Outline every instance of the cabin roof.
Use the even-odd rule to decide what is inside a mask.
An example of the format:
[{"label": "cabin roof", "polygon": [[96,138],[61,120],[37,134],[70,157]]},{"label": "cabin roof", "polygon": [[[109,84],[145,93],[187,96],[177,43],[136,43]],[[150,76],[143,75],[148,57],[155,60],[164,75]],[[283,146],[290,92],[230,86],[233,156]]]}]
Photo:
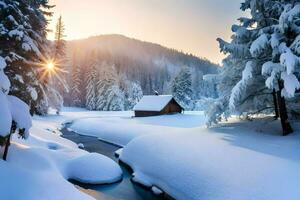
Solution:
[{"label": "cabin roof", "polygon": [[168,103],[173,99],[173,96],[171,95],[150,95],[146,96],[143,96],[141,100],[134,106],[133,110],[136,111],[159,111],[163,110]]}]

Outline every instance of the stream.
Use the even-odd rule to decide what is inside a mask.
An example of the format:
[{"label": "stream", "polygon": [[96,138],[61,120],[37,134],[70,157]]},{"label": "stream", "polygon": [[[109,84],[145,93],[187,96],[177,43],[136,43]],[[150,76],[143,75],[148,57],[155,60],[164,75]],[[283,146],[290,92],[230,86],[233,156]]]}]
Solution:
[{"label": "stream", "polygon": [[[96,185],[84,184],[72,181],[73,184],[77,185],[80,190],[92,196],[98,200],[120,200],[118,199],[127,200],[153,200],[166,199],[163,197],[155,196],[151,191],[131,181],[131,173],[128,168],[120,164],[120,166],[123,172],[123,179],[119,182],[112,184],[100,185]],[[84,149],[90,152],[94,152],[99,153],[105,155],[109,157],[118,163],[118,159],[115,157],[114,152],[120,148],[120,147],[99,140],[95,137],[86,136],[80,135],[67,129],[68,125],[61,130],[63,137],[72,141],[78,144],[81,143],[84,145]]]}]

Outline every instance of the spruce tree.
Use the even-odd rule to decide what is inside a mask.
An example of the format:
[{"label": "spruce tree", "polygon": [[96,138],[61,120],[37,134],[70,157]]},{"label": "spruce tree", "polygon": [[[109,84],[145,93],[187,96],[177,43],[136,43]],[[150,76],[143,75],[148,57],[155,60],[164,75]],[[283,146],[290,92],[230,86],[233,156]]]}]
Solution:
[{"label": "spruce tree", "polygon": [[4,58],[0,56],[0,115],[0,148],[5,145],[3,156],[4,161],[7,159],[8,151],[10,145],[11,135],[18,132],[20,138],[21,137],[25,139],[29,137],[29,130],[32,125],[31,118],[28,105],[18,98],[14,96],[8,95],[11,86],[10,82],[8,78],[4,72],[4,69],[8,66]]},{"label": "spruce tree", "polygon": [[87,85],[86,92],[87,90],[86,99],[86,108],[90,110],[96,110],[97,108],[97,73],[96,64],[98,63],[93,63],[89,68],[89,70],[87,80]]},{"label": "spruce tree", "polygon": [[104,62],[100,66],[99,74],[99,78],[97,82],[97,100],[96,104],[97,106],[97,110],[111,111],[115,111],[124,110],[125,96],[124,91],[121,89],[120,84],[120,78],[117,73],[115,66],[113,66]]},{"label": "spruce tree", "polygon": [[[299,69],[298,37],[299,33],[299,17],[300,11],[298,1],[277,1],[265,0],[261,1],[251,0],[246,0],[241,5],[242,11],[250,10],[250,18],[245,17],[239,18],[241,25],[233,25],[232,29],[234,33],[232,41],[229,44],[219,39],[221,50],[225,53],[229,53],[232,60],[242,60],[246,64],[242,64],[243,68],[241,78],[232,89],[229,100],[229,107],[233,110],[239,110],[239,112],[246,112],[250,113],[254,111],[260,112],[262,110],[271,108],[276,112],[278,106],[284,136],[292,131],[287,118],[287,110],[285,102],[285,98],[293,97],[296,90],[300,88],[299,79],[297,72]],[[235,70],[238,67],[232,66]]]},{"label": "spruce tree", "polygon": [[80,78],[81,69],[80,68],[78,65],[74,65],[74,67],[72,67],[72,80],[71,91],[71,95],[72,101],[71,106],[75,106],[78,107],[82,106],[81,95],[80,86],[82,82]]},{"label": "spruce tree", "polygon": [[186,67],[183,67],[175,78],[172,85],[172,93],[174,97],[184,108],[184,109],[188,110],[193,108],[192,101],[192,80],[191,73],[189,68],[185,66]]},{"label": "spruce tree", "polygon": [[12,85],[10,93],[20,98],[29,104],[33,113],[44,114],[47,109],[47,99],[45,91],[46,83],[40,80],[41,74],[40,69],[45,57],[47,57],[49,44],[46,38],[47,29],[46,31],[47,21],[45,15],[52,15],[48,10],[52,7],[48,5],[48,0],[38,1],[24,1],[4,0],[2,4],[0,4],[0,48],[1,46],[0,56],[4,58],[7,64],[6,71]]},{"label": "spruce tree", "polygon": [[65,32],[65,26],[62,20],[62,16],[61,15],[58,19],[56,26],[55,35],[55,48],[54,52],[55,52],[54,58],[59,60],[65,58],[65,51],[66,43],[64,39],[66,37]]}]

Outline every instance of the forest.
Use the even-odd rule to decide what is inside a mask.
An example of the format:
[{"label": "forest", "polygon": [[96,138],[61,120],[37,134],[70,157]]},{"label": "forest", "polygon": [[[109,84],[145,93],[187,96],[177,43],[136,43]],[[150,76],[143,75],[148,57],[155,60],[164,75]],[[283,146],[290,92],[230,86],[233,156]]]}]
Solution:
[{"label": "forest", "polygon": [[70,72],[62,75],[71,91],[70,95],[65,92],[64,99],[65,105],[86,107],[91,110],[130,110],[143,95],[150,95],[156,92],[161,95],[166,94],[174,94],[175,87],[181,87],[182,82],[185,87],[179,90],[187,91],[187,99],[179,99],[187,110],[201,109],[196,102],[204,98],[217,98],[216,84],[209,78],[208,74],[216,74],[220,68],[218,65],[211,62],[206,59],[203,59],[155,44],[128,38],[121,35],[104,35],[81,40],[70,41],[66,42],[66,49],[67,59],[64,70]]}]

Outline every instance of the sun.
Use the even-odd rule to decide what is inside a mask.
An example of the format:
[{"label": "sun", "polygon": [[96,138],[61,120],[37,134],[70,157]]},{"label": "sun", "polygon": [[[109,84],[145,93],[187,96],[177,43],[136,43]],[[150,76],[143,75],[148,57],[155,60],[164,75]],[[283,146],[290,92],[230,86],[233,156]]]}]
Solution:
[{"label": "sun", "polygon": [[46,66],[49,71],[53,71],[55,67],[55,64],[52,62],[48,62]]}]

